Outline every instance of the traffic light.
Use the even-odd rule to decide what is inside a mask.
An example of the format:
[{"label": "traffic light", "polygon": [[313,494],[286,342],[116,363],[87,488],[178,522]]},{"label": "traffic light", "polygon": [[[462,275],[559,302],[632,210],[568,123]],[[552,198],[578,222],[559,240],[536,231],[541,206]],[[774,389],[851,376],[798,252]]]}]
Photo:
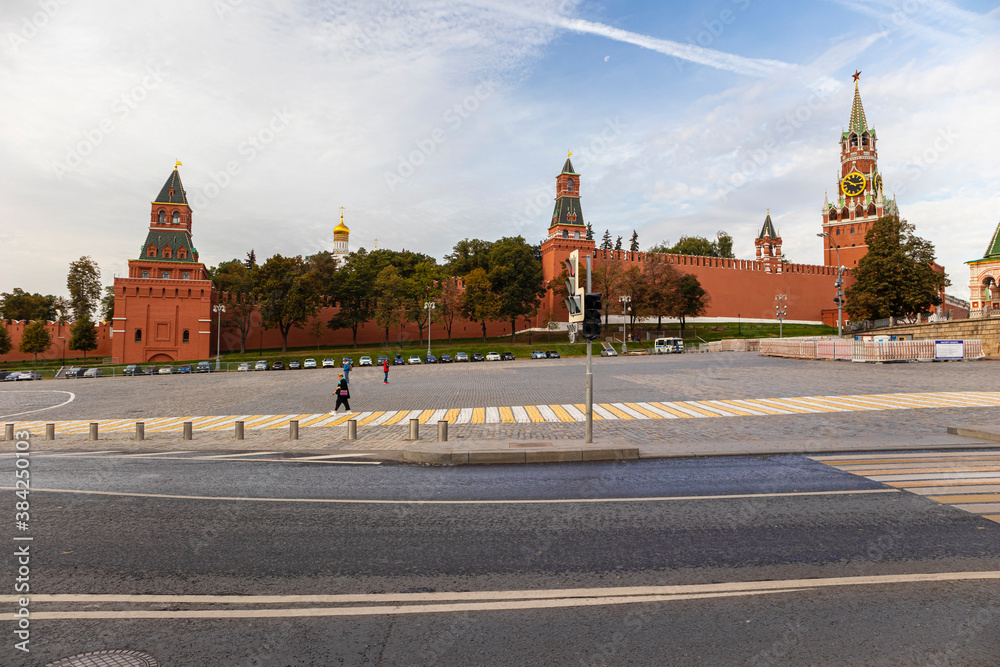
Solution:
[{"label": "traffic light", "polygon": [[834,301],[834,303],[838,305],[838,306],[842,304],[842,299],[839,297],[835,297],[833,301]]},{"label": "traffic light", "polygon": [[583,327],[582,334],[585,339],[591,340],[595,340],[601,337],[602,295],[599,293],[585,293],[584,298]]},{"label": "traffic light", "polygon": [[583,291],[579,285],[578,269],[579,259],[579,250],[574,250],[570,255],[569,259],[565,260],[567,274],[567,278],[565,284],[568,296],[565,300],[566,307],[569,313],[569,321],[573,323],[579,323],[583,321],[584,315]]}]

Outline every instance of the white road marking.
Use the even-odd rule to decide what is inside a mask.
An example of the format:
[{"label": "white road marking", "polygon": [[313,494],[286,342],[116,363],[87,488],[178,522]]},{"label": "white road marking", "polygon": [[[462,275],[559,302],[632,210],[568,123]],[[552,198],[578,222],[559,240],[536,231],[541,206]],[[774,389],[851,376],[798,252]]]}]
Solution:
[{"label": "white road marking", "polygon": [[75,400],[76,396],[73,392],[58,390],[24,390],[14,391],[6,390],[2,393],[20,394],[27,393],[59,393],[68,394],[70,398],[62,403],[52,406],[41,408],[0,416],[0,419],[7,419],[13,417],[30,414],[53,409],[66,405]]},{"label": "white road marking", "polygon": [[543,418],[544,422],[555,423],[562,423],[562,422],[551,408],[547,405],[537,405],[536,407]]},{"label": "white road marking", "polygon": [[496,407],[486,407],[485,410],[484,422],[488,424],[494,424],[501,423],[501,417],[500,419],[499,409]]},{"label": "white road marking", "polygon": [[[611,503],[685,501],[773,498],[815,496],[862,495],[900,493],[900,489],[891,488],[883,489],[837,490],[831,491],[743,494],[625,498],[538,499],[464,500],[413,500],[357,499],[291,498],[245,497],[224,497],[170,494],[160,494],[69,489],[33,488],[32,492],[74,493],[78,494],[192,500],[227,501],[245,501],[291,503],[346,504],[407,505],[498,505],[533,504]],[[0,490],[14,490],[14,487],[0,487]]]},{"label": "white road marking", "polygon": [[562,404],[561,407],[572,417],[575,422],[586,422],[586,415],[573,404]]},{"label": "white road marking", "polygon": [[462,408],[459,412],[458,416],[456,417],[455,424],[466,424],[470,423],[473,413],[473,408]]},{"label": "white road marking", "polygon": [[644,402],[637,402],[636,405],[646,410],[654,413],[665,419],[679,419],[680,417],[671,413],[651,405],[651,404]]}]

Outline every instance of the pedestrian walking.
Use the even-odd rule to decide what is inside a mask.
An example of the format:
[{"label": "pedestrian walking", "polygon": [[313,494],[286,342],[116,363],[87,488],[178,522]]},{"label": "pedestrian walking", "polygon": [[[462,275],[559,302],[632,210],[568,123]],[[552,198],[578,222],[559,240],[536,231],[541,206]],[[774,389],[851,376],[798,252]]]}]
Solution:
[{"label": "pedestrian walking", "polygon": [[351,409],[349,405],[349,401],[350,395],[347,381],[343,373],[339,374],[338,384],[334,394],[337,398],[334,411],[332,412],[336,413],[342,404],[345,408],[346,413],[350,413]]},{"label": "pedestrian walking", "polygon": [[349,373],[351,369],[352,365],[351,360],[345,359],[343,366],[343,373],[345,382],[349,383]]},{"label": "pedestrian walking", "polygon": [[388,359],[385,359],[383,364],[384,376],[384,383],[388,385],[388,381],[389,367],[390,367]]}]

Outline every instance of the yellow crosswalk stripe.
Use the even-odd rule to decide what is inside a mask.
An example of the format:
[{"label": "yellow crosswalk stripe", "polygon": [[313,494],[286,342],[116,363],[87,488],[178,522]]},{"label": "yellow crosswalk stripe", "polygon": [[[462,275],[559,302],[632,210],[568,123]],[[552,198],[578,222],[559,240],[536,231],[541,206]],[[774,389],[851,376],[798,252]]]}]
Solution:
[{"label": "yellow crosswalk stripe", "polygon": [[474,408],[472,414],[470,421],[471,424],[481,424],[485,423],[485,408],[480,407],[478,408]]},{"label": "yellow crosswalk stripe", "polygon": [[548,406],[556,415],[558,419],[562,422],[575,422],[575,420],[561,405],[557,404],[552,404]]},{"label": "yellow crosswalk stripe", "polygon": [[662,416],[650,410],[643,408],[635,403],[627,402],[624,405],[644,415],[653,419],[665,419]]},{"label": "yellow crosswalk stripe", "polygon": [[499,411],[500,418],[502,423],[515,423],[516,420],[510,407],[506,407],[500,406]]},{"label": "yellow crosswalk stripe", "polygon": [[603,403],[599,405],[604,409],[618,417],[619,419],[626,420],[634,420],[635,417],[625,412],[610,404],[605,404]]},{"label": "yellow crosswalk stripe", "polygon": [[359,422],[358,421],[359,426],[366,425],[376,420],[380,417],[385,414],[385,411],[375,411],[368,417]]},{"label": "yellow crosswalk stripe", "polygon": [[524,406],[525,410],[528,415],[531,422],[545,422],[545,420],[541,413],[536,406]]},{"label": "yellow crosswalk stripe", "polygon": [[[573,404],[575,407],[585,414],[586,414],[586,404]],[[594,421],[604,420],[604,417],[602,416],[595,410],[593,416]]]},{"label": "yellow crosswalk stripe", "polygon": [[649,404],[653,406],[675,415],[676,416],[682,418],[694,418],[692,415],[672,407],[670,403],[656,402],[649,401]]},{"label": "yellow crosswalk stripe", "polygon": [[456,408],[454,409],[449,409],[445,416],[444,420],[449,422],[453,424],[457,418],[461,410]]},{"label": "yellow crosswalk stripe", "polygon": [[380,423],[382,425],[393,425],[403,420],[406,416],[410,414],[410,410],[400,410],[393,416],[386,420]]},{"label": "yellow crosswalk stripe", "polygon": [[427,409],[420,414],[418,418],[420,424],[425,424],[429,421],[431,416],[437,411],[432,409]]},{"label": "yellow crosswalk stripe", "polygon": [[676,404],[690,409],[706,417],[721,417],[721,415],[706,409],[700,406],[695,402],[685,402],[676,402]]}]

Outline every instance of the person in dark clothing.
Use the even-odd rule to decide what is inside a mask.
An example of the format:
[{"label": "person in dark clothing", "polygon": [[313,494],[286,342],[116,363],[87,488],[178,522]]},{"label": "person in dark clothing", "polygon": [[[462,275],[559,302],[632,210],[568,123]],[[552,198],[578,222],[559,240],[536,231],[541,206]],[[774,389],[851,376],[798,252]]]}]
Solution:
[{"label": "person in dark clothing", "polygon": [[342,372],[339,376],[337,388],[334,394],[337,398],[334,411],[335,414],[343,403],[346,412],[351,412],[349,401],[350,396],[347,382]]}]

